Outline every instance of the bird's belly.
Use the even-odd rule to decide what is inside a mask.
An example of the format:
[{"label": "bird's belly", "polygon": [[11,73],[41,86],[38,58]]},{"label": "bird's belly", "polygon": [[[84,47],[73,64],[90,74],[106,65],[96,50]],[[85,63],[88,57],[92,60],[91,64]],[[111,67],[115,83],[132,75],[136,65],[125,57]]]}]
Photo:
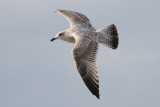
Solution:
[{"label": "bird's belly", "polygon": [[75,43],[75,41],[74,37],[70,36],[72,37],[63,38],[64,41],[71,43]]}]

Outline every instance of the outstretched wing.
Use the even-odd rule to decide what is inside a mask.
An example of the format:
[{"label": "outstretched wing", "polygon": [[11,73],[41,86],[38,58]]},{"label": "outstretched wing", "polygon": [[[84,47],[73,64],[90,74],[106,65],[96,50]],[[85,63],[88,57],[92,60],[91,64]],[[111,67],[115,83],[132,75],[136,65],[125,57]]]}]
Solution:
[{"label": "outstretched wing", "polygon": [[71,28],[72,27],[76,27],[78,25],[88,29],[94,30],[95,32],[95,28],[93,28],[91,24],[89,19],[84,15],[80,13],[72,11],[66,10],[62,10],[58,9],[54,11],[62,15],[67,18],[70,23]]},{"label": "outstretched wing", "polygon": [[86,37],[87,38],[83,38],[76,40],[76,42],[72,50],[72,52],[76,65],[77,68],[84,82],[88,88],[92,93],[94,95],[99,99],[99,84],[98,73],[96,65],[96,56],[98,48],[98,44],[94,41],[93,41]]}]

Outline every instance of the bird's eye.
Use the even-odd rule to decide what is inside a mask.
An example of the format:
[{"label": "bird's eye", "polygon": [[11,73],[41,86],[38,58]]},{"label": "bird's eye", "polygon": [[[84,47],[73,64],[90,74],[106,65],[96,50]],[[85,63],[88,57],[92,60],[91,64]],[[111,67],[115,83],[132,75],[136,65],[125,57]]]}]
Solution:
[{"label": "bird's eye", "polygon": [[62,36],[62,33],[60,33],[59,36]]}]

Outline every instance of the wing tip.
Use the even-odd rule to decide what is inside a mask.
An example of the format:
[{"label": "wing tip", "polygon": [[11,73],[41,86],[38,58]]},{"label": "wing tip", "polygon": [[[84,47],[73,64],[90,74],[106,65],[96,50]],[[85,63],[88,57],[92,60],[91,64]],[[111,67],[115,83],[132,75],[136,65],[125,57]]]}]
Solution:
[{"label": "wing tip", "polygon": [[95,95],[99,100],[100,98],[100,97],[99,93],[96,95]]},{"label": "wing tip", "polygon": [[54,12],[57,12],[61,9],[55,9]]},{"label": "wing tip", "polygon": [[87,78],[83,78],[83,80],[85,84],[92,94],[94,95],[99,99],[100,99],[99,90],[98,86],[99,88],[99,85],[96,85],[95,87],[95,85],[91,79],[86,77]]},{"label": "wing tip", "polygon": [[58,12],[63,11],[62,9],[55,9],[54,12]]}]

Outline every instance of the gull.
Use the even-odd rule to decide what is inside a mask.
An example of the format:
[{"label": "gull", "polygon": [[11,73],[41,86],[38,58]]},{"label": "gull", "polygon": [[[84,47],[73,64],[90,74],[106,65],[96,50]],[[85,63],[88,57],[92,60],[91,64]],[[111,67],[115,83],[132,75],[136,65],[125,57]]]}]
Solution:
[{"label": "gull", "polygon": [[110,48],[114,49],[118,48],[119,39],[117,30],[115,25],[114,24],[110,25],[109,26],[99,30],[96,30],[91,24],[89,19],[84,15],[80,13],[68,10],[64,10],[58,9],[54,11],[56,12],[67,18],[70,24],[70,28],[64,31],[59,32],[55,37],[50,40],[53,41],[59,39],[63,40],[70,43],[74,43],[74,46],[72,50],[72,53],[76,66],[77,69],[80,74],[81,77],[85,84],[92,94],[96,96],[99,100],[100,97],[99,92],[99,84],[98,71],[96,65],[96,59],[98,48],[99,43],[107,46]]}]

